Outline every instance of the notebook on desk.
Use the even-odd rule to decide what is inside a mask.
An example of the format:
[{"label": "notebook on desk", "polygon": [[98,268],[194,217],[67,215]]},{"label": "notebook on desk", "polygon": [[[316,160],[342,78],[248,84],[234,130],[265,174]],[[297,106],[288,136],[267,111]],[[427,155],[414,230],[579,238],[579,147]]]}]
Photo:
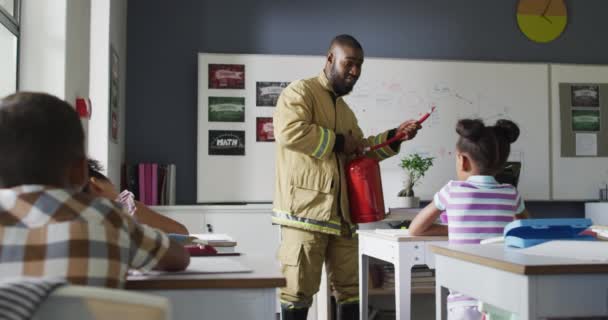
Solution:
[{"label": "notebook on desk", "polygon": [[185,271],[162,271],[154,270],[146,272],[140,272],[136,270],[130,270],[129,273],[132,276],[147,276],[180,275],[212,274],[223,273],[248,273],[253,272],[253,269],[245,265],[238,259],[230,257],[206,257],[204,258],[195,258],[191,259],[190,264]]}]

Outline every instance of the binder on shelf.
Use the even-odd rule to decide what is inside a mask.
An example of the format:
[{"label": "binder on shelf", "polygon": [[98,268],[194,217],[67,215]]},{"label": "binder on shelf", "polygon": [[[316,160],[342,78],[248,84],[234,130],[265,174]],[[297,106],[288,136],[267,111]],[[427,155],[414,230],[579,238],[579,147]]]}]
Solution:
[{"label": "binder on shelf", "polygon": [[156,163],[151,163],[150,165],[151,177],[151,181],[150,188],[151,194],[150,205],[157,205],[159,204],[158,197],[158,164]]},{"label": "binder on shelf", "polygon": [[138,171],[139,191],[139,201],[145,204],[146,204],[147,200],[146,195],[146,187],[145,178],[146,174],[145,165],[144,163],[140,163],[136,166],[138,166]]},{"label": "binder on shelf", "polygon": [[125,188],[134,193],[136,199],[147,205],[175,205],[176,201],[176,168],[175,164],[145,163],[136,163],[138,164],[125,165],[123,170],[125,178]]}]

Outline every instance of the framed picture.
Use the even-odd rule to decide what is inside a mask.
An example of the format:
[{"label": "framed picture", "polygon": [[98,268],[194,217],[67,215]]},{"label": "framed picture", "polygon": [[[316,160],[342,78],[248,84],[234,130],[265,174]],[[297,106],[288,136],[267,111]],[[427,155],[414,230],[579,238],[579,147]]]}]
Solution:
[{"label": "framed picture", "polygon": [[278,99],[283,89],[289,85],[289,82],[256,82],[256,106],[261,107],[275,107]]},{"label": "framed picture", "polygon": [[113,46],[110,46],[110,59],[109,82],[109,106],[110,104],[109,113],[110,111],[109,124],[110,140],[115,143],[118,143],[118,134],[119,122],[120,120],[118,116],[119,110],[119,57],[117,52]]},{"label": "framed picture", "polygon": [[596,132],[600,131],[600,114],[599,110],[572,110],[572,130],[575,131],[592,132]]},{"label": "framed picture", "polygon": [[571,87],[572,107],[599,107],[600,92],[599,91],[599,85],[572,85]]},{"label": "framed picture", "polygon": [[209,78],[209,89],[245,89],[245,66],[240,64],[209,64],[208,68]]},{"label": "framed picture", "polygon": [[217,130],[209,130],[209,146],[208,155],[228,155],[232,156],[239,155],[245,155],[245,131]]},{"label": "framed picture", "polygon": [[273,122],[273,118],[269,117],[256,117],[256,141],[261,142],[275,142],[274,133]]},{"label": "framed picture", "polygon": [[245,122],[245,97],[208,97],[208,118],[210,122]]}]

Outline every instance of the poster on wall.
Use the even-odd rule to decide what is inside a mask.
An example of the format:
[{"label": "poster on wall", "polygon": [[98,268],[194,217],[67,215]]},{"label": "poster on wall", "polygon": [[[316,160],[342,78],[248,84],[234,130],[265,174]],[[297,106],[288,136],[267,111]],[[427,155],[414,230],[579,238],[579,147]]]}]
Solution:
[{"label": "poster on wall", "polygon": [[600,114],[599,110],[572,110],[572,130],[576,132],[584,131],[585,132],[596,132],[600,131]]},{"label": "poster on wall", "polygon": [[599,101],[600,97],[599,92],[599,85],[572,85],[571,87],[572,107],[599,107]]},{"label": "poster on wall", "polygon": [[210,122],[245,122],[245,97],[214,97],[212,96],[208,98],[208,117]]},{"label": "poster on wall", "polygon": [[119,59],[118,54],[114,47],[110,45],[110,56],[109,85],[109,107],[110,105],[109,112],[110,113],[109,120],[109,126],[110,140],[115,143],[118,143],[118,138],[119,118],[118,113],[119,115]]},{"label": "poster on wall", "polygon": [[217,130],[209,130],[209,146],[208,155],[228,155],[232,156],[237,155],[245,155],[245,131]]},{"label": "poster on wall", "polygon": [[278,99],[283,89],[289,85],[289,82],[256,82],[256,106],[261,107],[275,107]]},{"label": "poster on wall", "polygon": [[239,64],[209,64],[208,67],[209,85],[209,89],[245,89],[245,65]]},{"label": "poster on wall", "polygon": [[271,142],[275,141],[274,134],[273,122],[273,118],[269,117],[256,117],[256,141],[261,142]]}]

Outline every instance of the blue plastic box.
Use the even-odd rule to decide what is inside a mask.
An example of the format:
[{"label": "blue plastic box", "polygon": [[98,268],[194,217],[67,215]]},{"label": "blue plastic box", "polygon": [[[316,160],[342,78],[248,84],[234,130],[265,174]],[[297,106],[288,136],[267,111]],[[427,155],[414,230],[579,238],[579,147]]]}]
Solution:
[{"label": "blue plastic box", "polygon": [[575,219],[525,219],[513,221],[506,226],[503,232],[505,240],[505,245],[520,248],[524,248],[536,245],[545,242],[553,240],[596,240],[593,236],[579,234],[593,225],[590,219],[577,218]]}]

